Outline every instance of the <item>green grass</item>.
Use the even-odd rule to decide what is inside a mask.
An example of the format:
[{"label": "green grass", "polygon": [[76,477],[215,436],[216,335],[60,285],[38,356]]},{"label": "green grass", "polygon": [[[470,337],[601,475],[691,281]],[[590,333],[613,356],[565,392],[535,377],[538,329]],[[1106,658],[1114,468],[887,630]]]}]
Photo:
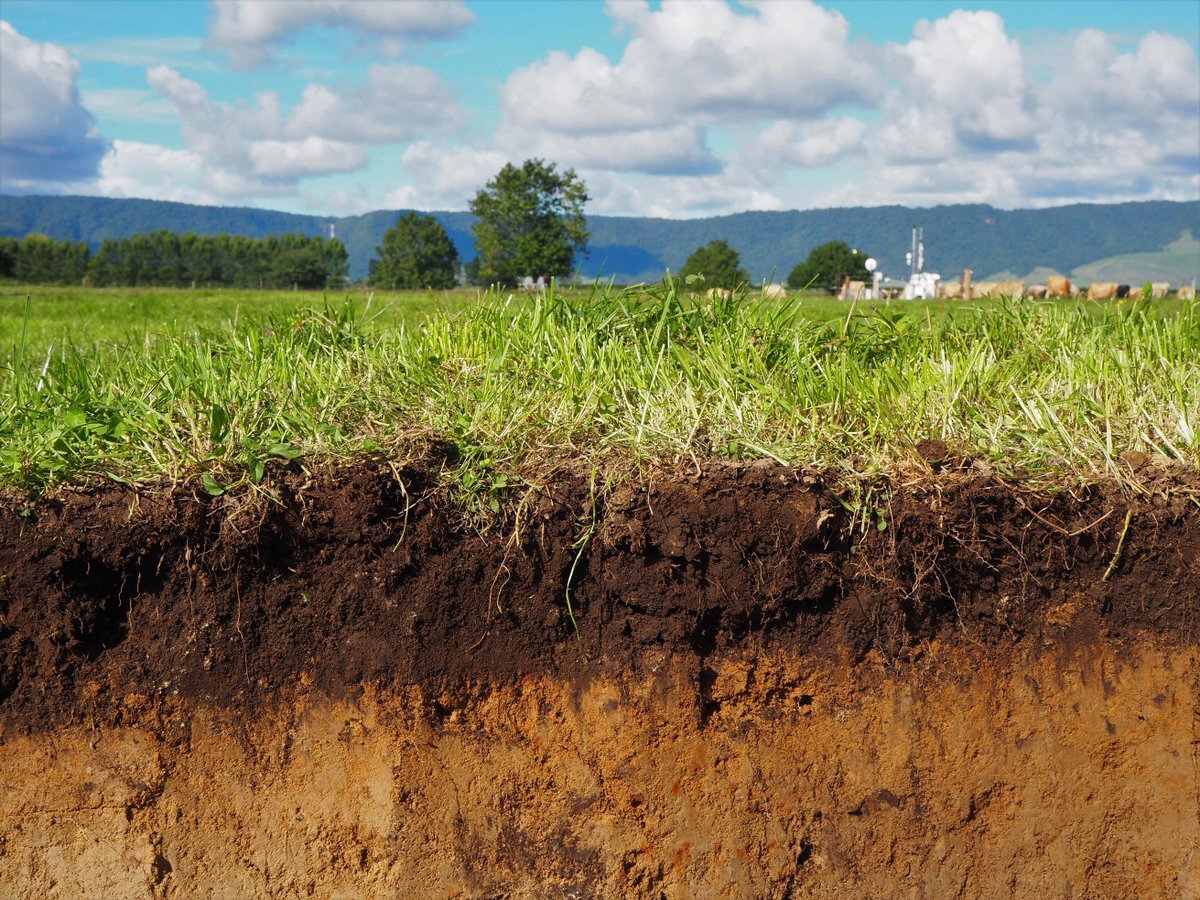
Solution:
[{"label": "green grass", "polygon": [[[493,495],[561,466],[614,471],[634,463],[704,456],[763,457],[833,468],[852,480],[916,463],[916,441],[941,437],[958,451],[989,459],[1001,473],[1030,473],[1072,480],[1119,474],[1118,454],[1137,449],[1200,465],[1200,306],[1185,302],[1164,316],[1161,303],[1003,302],[938,307],[904,302],[856,307],[830,300],[706,302],[667,286],[560,293],[534,301],[507,294],[410,303],[399,297],[385,313],[342,299],[314,309],[311,297],[214,295],[207,312],[180,309],[191,292],[152,292],[153,300],[107,296],[96,314],[39,293],[27,317],[6,306],[0,332],[0,483],[35,490],[66,479],[200,477],[214,493],[238,479],[259,479],[270,458],[313,457],[416,446],[429,437],[448,439],[460,448],[459,484],[468,494]],[[40,305],[65,303],[55,326]]]},{"label": "green grass", "polygon": [[301,309],[322,306],[327,297],[334,300],[350,299],[364,307],[370,298],[371,313],[383,326],[416,321],[436,311],[458,309],[477,301],[480,292],[474,288],[443,292],[351,289],[327,292],[218,289],[127,288],[93,288],[19,284],[0,281],[0,349],[12,345],[25,330],[30,348],[66,342],[82,346],[97,342],[117,342],[165,333],[180,335],[198,328],[273,314],[289,314]]}]

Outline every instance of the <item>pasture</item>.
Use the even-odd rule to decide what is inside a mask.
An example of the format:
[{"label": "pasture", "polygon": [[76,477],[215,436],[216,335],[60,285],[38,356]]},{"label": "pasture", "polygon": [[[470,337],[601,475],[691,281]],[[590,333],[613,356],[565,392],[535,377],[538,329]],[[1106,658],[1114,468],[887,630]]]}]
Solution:
[{"label": "pasture", "polygon": [[570,289],[536,298],[504,291],[308,294],[293,292],[37,289],[7,286],[0,295],[0,481],[30,488],[78,478],[206,478],[210,486],[257,478],[273,455],[335,455],[449,439],[462,453],[464,479],[471,490],[531,477],[563,460],[598,469],[711,456],[741,459],[759,457],[830,468],[853,480],[923,462],[916,445],[924,439],[944,442],[957,457],[981,457],[1002,472],[1076,478],[1121,477],[1120,454],[1135,450],[1194,466],[1200,458],[1200,319],[1195,301],[1099,303],[1068,301],[884,301],[850,304],[826,298],[759,299],[755,293],[714,301],[693,295],[681,284]]}]

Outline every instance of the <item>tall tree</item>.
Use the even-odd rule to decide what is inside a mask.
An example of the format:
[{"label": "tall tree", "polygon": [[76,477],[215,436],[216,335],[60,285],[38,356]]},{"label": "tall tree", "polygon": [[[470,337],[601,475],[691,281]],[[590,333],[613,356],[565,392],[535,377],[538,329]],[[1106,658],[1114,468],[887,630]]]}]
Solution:
[{"label": "tall tree", "polygon": [[740,255],[724,240],[715,240],[694,250],[685,262],[680,274],[681,278],[690,275],[704,275],[704,285],[710,288],[732,289],[747,282],[749,278],[747,273],[740,265]]},{"label": "tall tree", "polygon": [[458,252],[443,226],[432,216],[410,211],[399,216],[396,222],[383,235],[381,244],[374,249],[379,261],[372,260],[371,281],[377,286],[394,289],[415,289],[422,288],[447,289],[455,286],[458,263]]},{"label": "tall tree", "polygon": [[804,261],[797,264],[788,277],[787,282],[792,289],[801,289],[809,286],[835,292],[840,289],[846,279],[869,281],[871,276],[865,265],[868,255],[851,247],[843,241],[833,240],[812,248]]},{"label": "tall tree", "polygon": [[527,275],[565,276],[572,272],[576,253],[585,253],[588,236],[582,207],[589,198],[584,183],[571,168],[560,174],[553,163],[533,158],[518,168],[508,163],[473,199],[470,206],[477,219],[472,228],[478,256],[478,277],[482,282],[512,284]]}]

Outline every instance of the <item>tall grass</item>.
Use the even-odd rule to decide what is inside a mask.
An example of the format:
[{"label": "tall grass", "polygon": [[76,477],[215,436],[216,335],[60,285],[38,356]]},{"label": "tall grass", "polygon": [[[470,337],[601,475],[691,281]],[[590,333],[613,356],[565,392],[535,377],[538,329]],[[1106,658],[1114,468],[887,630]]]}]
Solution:
[{"label": "tall grass", "polygon": [[769,457],[867,476],[915,459],[914,445],[923,438],[942,438],[958,451],[986,458],[1001,472],[1089,478],[1118,471],[1117,455],[1134,449],[1200,465],[1200,309],[1194,301],[1165,317],[1153,305],[1008,302],[935,316],[926,307],[913,316],[901,304],[814,320],[802,302],[694,299],[675,281],[656,286],[524,299],[494,293],[454,314],[439,312],[416,324],[372,325],[351,305],[295,310],[114,345],[58,344],[47,357],[14,342],[0,372],[0,483],[36,488],[60,480],[106,475],[124,479],[207,475],[205,485],[216,492],[236,478],[258,478],[271,457],[352,453],[436,435],[457,444],[465,488],[490,489],[553,466],[617,467],[640,461],[692,456]]}]

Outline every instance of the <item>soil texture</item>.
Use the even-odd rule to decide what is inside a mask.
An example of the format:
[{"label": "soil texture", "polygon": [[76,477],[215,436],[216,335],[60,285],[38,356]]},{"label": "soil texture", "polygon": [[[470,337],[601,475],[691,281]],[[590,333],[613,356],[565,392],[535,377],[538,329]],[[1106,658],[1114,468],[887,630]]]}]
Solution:
[{"label": "soil texture", "polygon": [[572,474],[520,495],[504,525],[477,532],[445,497],[446,454],[403,465],[378,457],[320,469],[277,467],[260,486],[215,497],[190,489],[90,485],[0,506],[0,892],[7,896],[800,896],[1061,894],[1065,896],[1200,895],[1200,479],[1185,473],[1047,492],[999,478],[984,465],[942,465],[937,471],[855,503],[817,473],[768,463],[711,463],[601,490]]}]

